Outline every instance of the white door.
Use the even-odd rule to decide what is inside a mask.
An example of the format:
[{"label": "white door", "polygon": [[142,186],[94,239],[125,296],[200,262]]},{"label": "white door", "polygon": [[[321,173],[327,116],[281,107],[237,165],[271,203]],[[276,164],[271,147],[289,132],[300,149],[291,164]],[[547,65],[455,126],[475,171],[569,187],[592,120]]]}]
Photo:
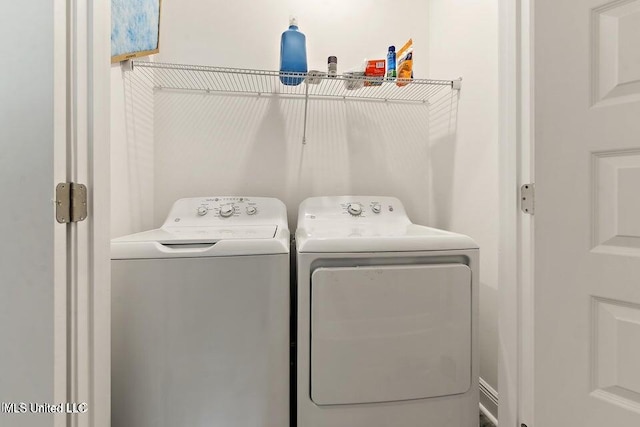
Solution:
[{"label": "white door", "polygon": [[536,194],[534,244],[534,421],[530,424],[535,427],[572,426],[591,427],[640,426],[640,0],[556,0],[534,2],[533,59],[535,166]]},{"label": "white door", "polygon": [[[108,209],[107,164],[102,163],[108,156],[108,94],[108,82],[100,74],[107,74],[109,63],[108,40],[109,5],[105,0],[94,1],[90,9],[88,0],[71,1],[55,0],[51,2],[5,2],[0,19],[0,50],[3,60],[0,82],[0,232],[3,242],[0,248],[0,324],[3,330],[0,345],[0,426],[108,426],[109,419],[108,240],[108,218],[99,212],[78,225],[58,224],[55,215],[55,189],[58,182],[81,181],[89,187],[89,210]],[[51,413],[50,405],[63,404],[63,414]]]}]

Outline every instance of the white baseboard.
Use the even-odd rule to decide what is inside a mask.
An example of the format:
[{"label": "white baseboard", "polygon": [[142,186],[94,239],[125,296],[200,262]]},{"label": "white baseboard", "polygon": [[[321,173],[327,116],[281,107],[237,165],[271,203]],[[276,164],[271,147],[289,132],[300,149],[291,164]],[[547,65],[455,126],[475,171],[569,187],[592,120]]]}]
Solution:
[{"label": "white baseboard", "polygon": [[494,424],[498,425],[498,392],[485,381],[481,378],[479,379],[480,401],[480,409],[484,415],[491,420]]}]

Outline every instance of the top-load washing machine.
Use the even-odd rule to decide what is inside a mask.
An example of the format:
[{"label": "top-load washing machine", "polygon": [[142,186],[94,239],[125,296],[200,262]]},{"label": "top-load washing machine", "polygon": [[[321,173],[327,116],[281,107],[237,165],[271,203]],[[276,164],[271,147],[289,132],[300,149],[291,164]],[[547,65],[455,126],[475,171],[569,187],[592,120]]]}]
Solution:
[{"label": "top-load washing machine", "polygon": [[252,197],[212,197],[183,199],[175,202],[162,228],[115,239],[112,243],[112,427],[283,427],[289,424],[290,331],[289,324],[290,301],[289,258],[290,237],[285,205],[277,199]]},{"label": "top-load washing machine", "polygon": [[401,202],[395,197],[311,197],[300,204],[297,234],[297,426],[302,427],[478,427],[478,365],[477,360],[478,246],[470,237],[412,224]]}]

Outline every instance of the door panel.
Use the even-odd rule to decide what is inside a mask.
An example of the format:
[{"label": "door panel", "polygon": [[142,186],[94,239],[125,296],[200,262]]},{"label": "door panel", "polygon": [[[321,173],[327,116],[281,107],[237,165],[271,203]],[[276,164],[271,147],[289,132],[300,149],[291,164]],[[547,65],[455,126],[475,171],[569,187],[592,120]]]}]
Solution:
[{"label": "door panel", "polygon": [[594,251],[603,253],[640,256],[640,200],[637,196],[637,192],[640,187],[640,149],[600,152],[592,154],[593,184],[593,204],[592,208],[594,217],[593,223],[594,229],[592,245]]},{"label": "door panel", "polygon": [[321,268],[315,270],[312,276],[311,319],[311,398],[317,405],[349,404],[394,401],[452,395],[466,392],[471,384],[471,269],[462,263],[433,265]]},{"label": "door panel", "polygon": [[640,49],[638,49],[638,40],[640,40],[640,0],[617,0],[592,9],[591,13],[592,73],[592,94],[594,105],[604,105],[625,102],[631,102],[640,100]]},{"label": "door panel", "polygon": [[623,0],[606,3],[596,0],[561,0],[534,2],[534,119],[536,198],[535,224],[534,407],[535,425],[547,427],[577,425],[586,427],[640,425],[640,297],[640,100],[640,0]]},{"label": "door panel", "polygon": [[[67,329],[66,316],[67,242],[66,227],[55,222],[53,199],[56,183],[66,179],[66,35],[65,4],[55,0],[47,3],[27,2],[10,2],[5,4],[0,19],[0,47],[5,63],[0,80],[0,173],[0,197],[3,201],[0,217],[0,231],[5,243],[0,249],[0,323],[3,333],[0,349],[0,402],[9,404],[22,402],[57,403],[67,401],[66,361]],[[0,411],[0,426],[66,426],[66,415],[19,413],[12,413],[12,407],[2,407]]]},{"label": "door panel", "polygon": [[592,339],[594,343],[593,366],[593,395],[601,399],[636,411],[640,411],[640,370],[637,366],[640,359],[640,305],[599,298],[593,298],[592,305],[592,315],[594,319]]}]

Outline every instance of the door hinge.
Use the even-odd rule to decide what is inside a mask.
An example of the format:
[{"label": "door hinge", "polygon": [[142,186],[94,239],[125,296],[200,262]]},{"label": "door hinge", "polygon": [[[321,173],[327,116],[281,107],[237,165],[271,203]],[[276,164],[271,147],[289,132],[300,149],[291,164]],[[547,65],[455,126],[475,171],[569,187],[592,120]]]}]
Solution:
[{"label": "door hinge", "polygon": [[56,208],[56,218],[57,222],[62,223],[80,222],[87,218],[87,189],[85,185],[76,183],[59,183],[56,188],[56,198],[55,202]]},{"label": "door hinge", "polygon": [[531,183],[522,185],[520,192],[520,207],[522,211],[527,214],[533,215],[535,211],[535,184]]}]

